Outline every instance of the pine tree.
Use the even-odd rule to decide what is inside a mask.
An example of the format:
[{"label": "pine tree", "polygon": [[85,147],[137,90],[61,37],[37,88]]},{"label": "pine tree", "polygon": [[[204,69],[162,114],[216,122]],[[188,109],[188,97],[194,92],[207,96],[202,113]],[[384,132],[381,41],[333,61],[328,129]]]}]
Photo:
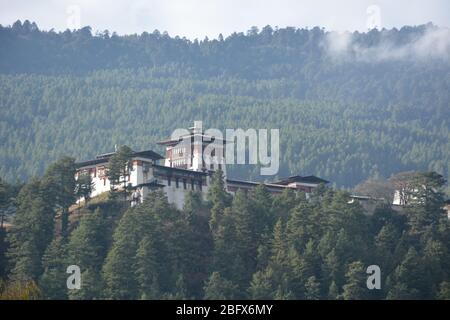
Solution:
[{"label": "pine tree", "polygon": [[405,211],[407,216],[411,234],[420,234],[424,232],[424,229],[431,225],[437,225],[440,219],[444,216],[443,205],[444,203],[442,190],[446,180],[440,175],[434,172],[422,172],[414,174],[409,183],[409,187],[407,195],[409,201],[407,209]]},{"label": "pine tree", "polygon": [[127,194],[127,178],[132,170],[132,165],[131,160],[133,152],[127,145],[123,145],[109,158],[108,163],[107,170],[106,174],[111,184],[111,194],[117,192],[116,187],[122,184],[122,191],[125,201]]},{"label": "pine tree", "polygon": [[245,194],[242,190],[238,190],[233,200],[232,207],[232,215],[235,232],[235,254],[239,256],[242,261],[245,274],[235,275],[242,279],[238,282],[243,285],[249,282],[254,271],[256,264],[255,258],[257,253],[257,247],[259,243],[258,235],[255,230],[255,226],[258,220],[255,216],[250,207]]},{"label": "pine tree", "polygon": [[136,274],[137,282],[139,283],[140,291],[139,296],[145,299],[150,299],[148,300],[157,299],[160,297],[159,280],[159,272],[160,272],[157,260],[156,245],[154,241],[151,236],[147,235],[140,241],[136,256],[136,265],[137,263]]},{"label": "pine tree", "polygon": [[207,199],[211,210],[210,227],[214,235],[215,231],[216,232],[221,219],[224,213],[225,208],[230,205],[231,199],[225,188],[224,175],[221,169],[215,171],[211,178],[211,182],[210,186],[208,190]]},{"label": "pine tree", "polygon": [[235,234],[235,228],[231,214],[231,209],[227,208],[218,226],[214,236],[213,261],[213,265],[212,269],[218,272],[222,275],[227,278],[233,277],[234,273],[232,263],[236,256],[235,250],[234,248],[236,239]]},{"label": "pine tree", "polygon": [[440,284],[439,288],[439,292],[437,296],[438,299],[445,300],[450,300],[450,282],[446,281],[444,281]]},{"label": "pine tree", "polygon": [[69,213],[69,207],[76,201],[75,187],[76,183],[75,178],[76,167],[75,166],[75,158],[64,157],[49,166],[42,180],[42,192],[44,195],[46,201],[55,206],[55,210],[61,211],[61,234],[65,240],[68,235]]},{"label": "pine tree", "polygon": [[[204,205],[201,198],[201,193],[193,192],[187,195],[185,206],[183,210],[184,215],[180,216],[179,220],[175,226],[180,232],[176,230],[172,233],[180,233],[172,240],[178,242],[181,251],[181,256],[178,263],[183,265],[179,266],[183,271],[189,296],[195,299],[199,299],[203,297],[203,285],[210,273],[213,251],[214,242],[210,231],[208,210]],[[188,200],[192,195],[192,201]]]},{"label": "pine tree", "polygon": [[305,284],[305,298],[309,300],[319,300],[321,296],[320,293],[320,284],[317,280],[315,276],[310,276],[307,280]]},{"label": "pine tree", "polygon": [[39,285],[45,298],[53,300],[56,299],[60,300],[63,299],[67,299],[67,290],[66,281],[68,274],[66,273],[66,269],[69,264],[67,262],[67,256],[66,245],[60,237],[52,241],[48,247],[42,259],[43,263],[44,272],[40,278]]},{"label": "pine tree", "polygon": [[335,282],[336,281],[332,281],[328,290],[328,299],[332,300],[336,300],[339,299],[340,296],[338,288]]},{"label": "pine tree", "polygon": [[[105,257],[108,243],[107,238],[107,230],[105,221],[99,209],[94,212],[84,214],[81,219],[78,227],[72,233],[68,245],[68,261],[70,265],[79,265],[82,275],[89,276],[89,281],[83,278],[82,287],[80,290],[71,290],[69,293],[70,298],[81,299],[92,299],[100,297],[102,288],[101,278],[99,273]],[[89,287],[86,283],[91,282]],[[97,281],[97,283],[92,282]]]},{"label": "pine tree", "polygon": [[277,221],[280,217],[283,222],[287,222],[286,221],[289,215],[290,210],[291,210],[297,205],[297,201],[296,196],[293,190],[287,187],[282,193],[274,196],[272,204],[271,211],[275,213]]},{"label": "pine tree", "polygon": [[[441,280],[446,278],[447,271],[445,269],[446,262],[449,261],[449,257],[446,246],[440,241],[429,238],[424,247],[423,252],[424,256],[423,261],[431,282],[435,287],[430,289],[439,290],[438,285]],[[432,293],[430,294],[434,296],[436,294]]]},{"label": "pine tree", "polygon": [[273,212],[271,211],[271,207],[273,199],[267,187],[263,184],[259,184],[251,193],[251,199],[250,208],[254,213],[254,214],[257,219],[255,227],[256,233],[259,235],[261,235],[268,231],[272,229],[276,221]]},{"label": "pine tree", "polygon": [[343,292],[342,297],[346,300],[358,300],[365,299],[367,296],[366,276],[363,263],[360,261],[356,261],[349,264],[346,275],[347,283],[343,287]]},{"label": "pine tree", "polygon": [[427,298],[431,298],[430,287],[432,284],[428,275],[429,275],[426,271],[423,261],[414,247],[410,247],[407,253],[404,257],[401,263],[394,271],[390,280],[390,286],[388,295],[390,299],[408,299]]},{"label": "pine tree", "polygon": [[186,284],[183,274],[179,274],[176,281],[175,286],[175,292],[173,298],[177,300],[183,300],[188,299],[188,295],[187,291]]},{"label": "pine tree", "polygon": [[301,250],[311,238],[313,235],[311,231],[312,225],[310,221],[312,215],[312,211],[309,205],[303,203],[292,210],[286,225],[286,240],[288,246],[294,246],[297,250]]},{"label": "pine tree", "polygon": [[135,258],[140,239],[141,223],[138,219],[137,209],[143,209],[139,206],[130,209],[125,212],[114,232],[113,239],[113,243],[110,249],[103,265],[102,276],[106,287],[105,294],[107,298],[116,299],[135,299],[139,298],[138,291],[138,284],[135,277],[136,273],[134,269],[136,265]]},{"label": "pine tree", "polygon": [[224,278],[217,272],[213,272],[206,283],[204,287],[204,299],[209,300],[226,300],[233,299],[237,296],[238,292],[238,287],[230,281]]},{"label": "pine tree", "polygon": [[281,219],[279,219],[275,225],[274,227],[272,243],[271,247],[272,257],[280,257],[280,260],[284,258],[287,252],[287,244],[285,238],[284,228]]},{"label": "pine tree", "polygon": [[336,250],[334,248],[326,257],[324,263],[324,272],[328,277],[335,285],[336,289],[343,286],[345,282],[345,273],[344,266],[341,261],[339,256],[336,254]]},{"label": "pine tree", "polygon": [[6,238],[6,228],[4,227],[4,223],[6,219],[6,213],[11,201],[10,200],[10,195],[9,186],[5,183],[4,183],[0,177],[0,279],[6,276],[6,263],[7,265],[6,253],[8,245]]},{"label": "pine tree", "polygon": [[400,237],[400,235],[396,228],[390,223],[381,228],[380,232],[378,234],[375,238],[375,245],[377,258],[381,267],[382,267],[386,274],[388,274],[392,271],[394,260],[394,253]]},{"label": "pine tree", "polygon": [[249,295],[251,299],[258,300],[268,300],[273,299],[274,295],[274,291],[273,286],[271,282],[272,278],[273,278],[271,274],[273,271],[269,268],[264,271],[258,271],[253,274],[252,280],[250,284],[249,291]]},{"label": "pine tree", "polygon": [[95,185],[90,174],[81,174],[76,181],[75,193],[76,193],[77,198],[83,198],[85,203],[86,204],[87,204],[93,191],[95,190]]},{"label": "pine tree", "polygon": [[47,200],[43,198],[42,185],[41,181],[34,179],[21,189],[17,200],[18,206],[11,230],[8,234],[8,239],[10,246],[7,254],[12,264],[11,276],[14,280],[21,281],[37,280],[43,271],[42,258],[47,247],[53,239],[54,221],[55,212],[53,204]]},{"label": "pine tree", "polygon": [[183,209],[183,211],[188,217],[192,217],[192,216],[201,214],[204,208],[201,192],[188,191],[185,197]]}]

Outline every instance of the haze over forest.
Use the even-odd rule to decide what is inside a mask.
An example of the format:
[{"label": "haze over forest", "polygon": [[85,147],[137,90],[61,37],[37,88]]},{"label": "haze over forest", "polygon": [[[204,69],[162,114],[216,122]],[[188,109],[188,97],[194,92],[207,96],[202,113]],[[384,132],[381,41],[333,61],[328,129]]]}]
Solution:
[{"label": "haze over forest", "polygon": [[[189,40],[157,31],[121,36],[108,31],[94,33],[89,27],[63,32],[41,31],[34,22],[15,22],[11,27],[0,27],[0,176],[9,181],[26,180],[32,176],[41,175],[48,164],[64,154],[83,160],[114,149],[114,145],[126,144],[137,150],[150,148],[162,152],[155,142],[170,135],[173,129],[190,127],[193,120],[203,120],[204,128],[279,128],[281,141],[281,164],[278,177],[300,174],[315,174],[340,186],[351,187],[371,176],[389,176],[394,173],[407,170],[434,170],[449,178],[450,148],[450,30],[431,24],[365,32],[340,33],[326,31],[318,27],[310,29],[263,27],[211,40]],[[231,177],[245,179],[277,178],[259,176],[259,168],[255,166],[231,166],[228,171]]]}]

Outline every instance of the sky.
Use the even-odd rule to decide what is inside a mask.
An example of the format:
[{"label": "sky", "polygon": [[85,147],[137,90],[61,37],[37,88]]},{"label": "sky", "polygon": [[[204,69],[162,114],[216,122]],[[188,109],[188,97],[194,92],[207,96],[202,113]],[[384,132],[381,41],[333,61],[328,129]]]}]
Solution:
[{"label": "sky", "polygon": [[121,34],[151,32],[156,29],[162,32],[166,31],[172,36],[176,35],[191,39],[216,38],[221,32],[224,37],[234,32],[245,32],[253,26],[261,28],[267,25],[282,27],[290,26],[311,28],[315,26],[323,27],[327,30],[342,31],[365,31],[371,28],[399,28],[405,25],[418,25],[430,22],[443,27],[450,27],[450,0],[345,0],[339,1],[317,0],[312,1],[292,0],[124,0],[0,0],[0,24],[7,26],[19,19],[23,21],[27,19],[36,22],[40,29],[62,31],[66,29],[76,29],[89,25],[95,31],[107,30]]}]

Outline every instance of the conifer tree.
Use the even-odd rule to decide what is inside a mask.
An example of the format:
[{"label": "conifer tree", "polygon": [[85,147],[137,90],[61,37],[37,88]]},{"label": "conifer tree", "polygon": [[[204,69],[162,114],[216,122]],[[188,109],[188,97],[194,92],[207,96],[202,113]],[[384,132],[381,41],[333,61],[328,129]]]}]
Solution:
[{"label": "conifer tree", "polygon": [[136,273],[137,281],[140,288],[140,292],[139,296],[143,299],[149,300],[156,299],[160,297],[159,275],[160,271],[157,259],[157,249],[154,240],[151,236],[146,235],[140,242],[136,257],[136,265],[137,263]]},{"label": "conifer tree", "polygon": [[356,261],[349,264],[346,275],[347,282],[343,287],[343,291],[342,295],[343,299],[348,300],[357,300],[366,299],[368,290],[366,284],[366,276],[364,266],[361,261]]},{"label": "conifer tree", "polygon": [[7,254],[12,264],[11,277],[15,280],[20,281],[37,280],[43,271],[42,262],[42,256],[53,238],[54,222],[55,211],[53,210],[54,206],[49,200],[43,198],[43,187],[41,181],[37,179],[33,179],[21,189],[17,200],[18,206],[17,211],[14,217],[13,225],[8,235],[8,240],[11,244]]},{"label": "conifer tree", "polygon": [[315,276],[310,276],[307,280],[305,284],[305,298],[309,300],[319,300],[321,296],[320,291],[320,285]]},{"label": "conifer tree", "polygon": [[83,279],[81,290],[70,290],[69,293],[70,298],[79,299],[92,299],[100,297],[103,288],[100,275],[100,271],[105,257],[108,244],[107,237],[107,228],[102,214],[99,209],[92,213],[87,213],[83,215],[77,228],[72,233],[68,245],[68,259],[69,264],[79,266],[81,270],[82,275],[85,275],[88,279]]},{"label": "conifer tree", "polygon": [[211,182],[210,186],[208,190],[207,199],[211,210],[210,227],[214,235],[216,232],[221,219],[224,213],[225,208],[229,206],[231,202],[231,199],[225,189],[225,184],[223,171],[219,169],[220,170],[215,171],[211,178]]},{"label": "conifer tree", "polygon": [[450,282],[444,281],[440,284],[439,289],[439,291],[437,297],[438,299],[445,300],[450,300]]},{"label": "conifer tree", "polygon": [[116,299],[135,299],[139,298],[138,293],[138,285],[135,276],[134,266],[136,265],[135,258],[140,238],[140,222],[138,219],[136,211],[142,207],[140,206],[129,209],[125,212],[114,232],[112,245],[105,260],[102,271],[102,277],[105,284],[105,294],[107,298]]},{"label": "conifer tree", "polygon": [[47,202],[55,206],[55,210],[61,211],[61,234],[65,241],[68,235],[69,213],[69,207],[74,204],[76,199],[75,188],[76,183],[75,178],[76,167],[75,166],[75,158],[64,157],[49,166],[42,180],[42,192]]},{"label": "conifer tree", "polygon": [[273,271],[269,267],[264,271],[258,271],[253,274],[252,280],[250,284],[249,291],[249,295],[251,299],[258,300],[268,300],[273,299],[274,295],[274,291],[272,281],[273,278],[271,274]]},{"label": "conifer tree", "polygon": [[237,296],[238,292],[238,287],[230,281],[224,278],[217,272],[213,272],[210,276],[204,287],[204,299],[209,300],[226,300],[233,299]]},{"label": "conifer tree", "polygon": [[60,238],[55,238],[48,247],[42,259],[44,272],[40,278],[39,285],[45,298],[47,299],[56,300],[67,299],[67,290],[66,281],[68,274],[66,273],[66,269],[69,265],[67,262],[67,251],[65,242]]},{"label": "conifer tree", "polygon": [[232,214],[235,232],[235,254],[239,256],[242,261],[245,274],[240,275],[241,279],[240,283],[244,284],[249,282],[254,271],[256,264],[255,258],[257,253],[258,239],[259,235],[255,230],[258,220],[249,206],[249,203],[244,192],[240,188],[234,197],[232,205]]},{"label": "conifer tree", "polygon": [[126,199],[127,193],[127,181],[126,177],[129,176],[132,169],[132,165],[131,160],[133,152],[127,145],[123,145],[110,157],[108,161],[108,165],[106,174],[111,184],[111,193],[113,194],[118,191],[115,188],[121,184],[122,184],[122,192],[124,196],[124,199]]},{"label": "conifer tree", "polygon": [[328,299],[332,300],[336,300],[340,297],[338,288],[335,282],[336,281],[332,281],[328,290]]}]

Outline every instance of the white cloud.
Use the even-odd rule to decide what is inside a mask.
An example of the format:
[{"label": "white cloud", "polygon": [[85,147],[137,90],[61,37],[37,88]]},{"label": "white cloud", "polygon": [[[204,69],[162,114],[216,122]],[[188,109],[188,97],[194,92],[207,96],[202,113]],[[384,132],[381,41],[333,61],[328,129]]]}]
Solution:
[{"label": "white cloud", "polygon": [[381,38],[377,44],[368,46],[361,43],[350,33],[328,32],[324,46],[330,56],[335,59],[343,61],[350,59],[355,59],[361,61],[379,61],[408,59],[415,60],[440,59],[450,62],[450,29],[432,26],[428,26],[423,33],[399,45],[389,38],[386,31],[381,33]]}]

